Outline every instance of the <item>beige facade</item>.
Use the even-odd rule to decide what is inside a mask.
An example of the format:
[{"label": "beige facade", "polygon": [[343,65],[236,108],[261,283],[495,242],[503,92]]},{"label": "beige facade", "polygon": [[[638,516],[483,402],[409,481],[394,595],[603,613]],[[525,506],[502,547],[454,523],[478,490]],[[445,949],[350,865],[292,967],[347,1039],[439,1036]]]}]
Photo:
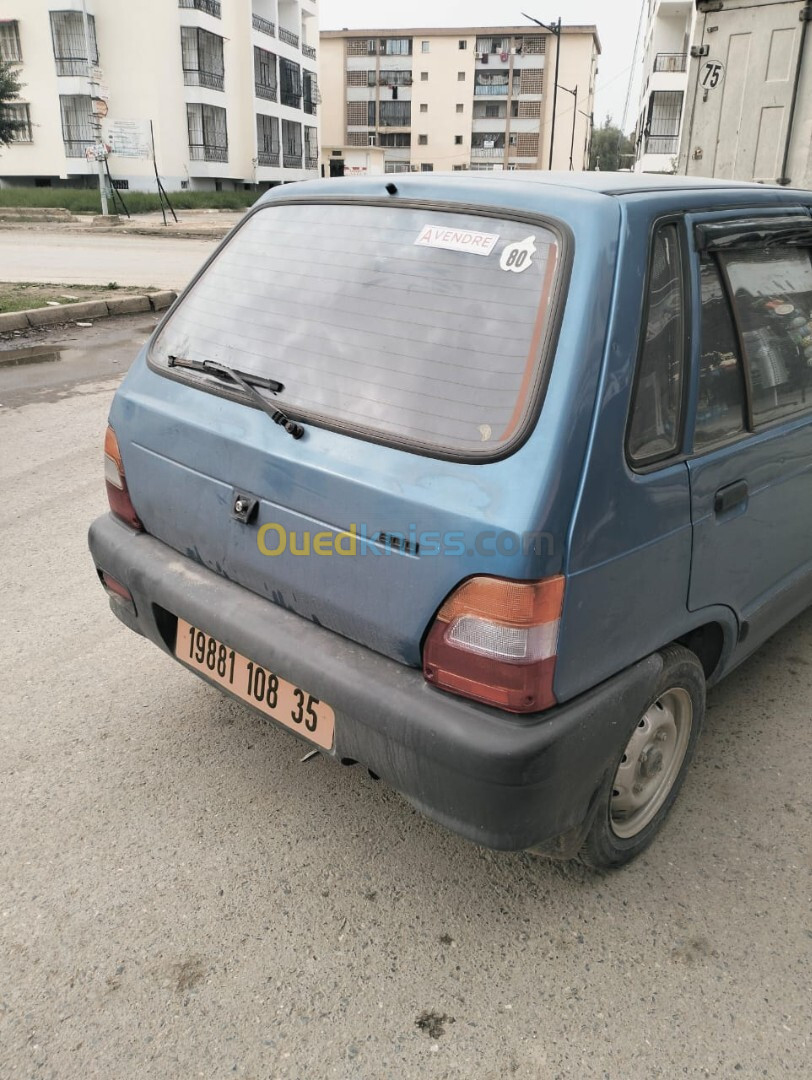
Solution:
[{"label": "beige facade", "polygon": [[[483,170],[548,168],[553,127],[553,79],[556,51],[556,36],[535,27],[472,28],[322,31],[321,36],[322,136],[325,142],[358,146],[374,145],[385,149],[385,171]],[[581,170],[586,167],[599,44],[595,26],[562,27],[552,168]]]},{"label": "beige facade", "polygon": [[0,183],[90,183],[98,175],[93,150],[98,130],[110,151],[107,163],[116,186],[155,191],[149,122],[153,125],[157,166],[166,190],[264,186],[318,175],[317,81],[318,0],[138,0],[86,0],[90,18],[92,66],[88,73],[81,0],[0,0],[0,53],[17,65],[23,90],[15,113],[30,122],[28,132],[0,153]]}]

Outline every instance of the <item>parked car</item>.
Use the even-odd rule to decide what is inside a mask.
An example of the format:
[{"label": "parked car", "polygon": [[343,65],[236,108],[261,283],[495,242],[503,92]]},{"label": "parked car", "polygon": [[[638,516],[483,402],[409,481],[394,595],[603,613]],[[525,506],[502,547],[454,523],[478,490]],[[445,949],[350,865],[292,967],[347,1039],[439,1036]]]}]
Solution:
[{"label": "parked car", "polygon": [[360,763],[435,820],[484,846],[579,858],[594,867],[618,867],[646,848],[672,807],[695,749],[710,687],[812,601],[812,193],[759,185],[621,174],[521,173],[352,179],[285,186],[264,196],[193,279],[141,352],[113,400],[104,453],[110,512],[90,527],[91,552],[117,618],[203,678],[344,765]]}]

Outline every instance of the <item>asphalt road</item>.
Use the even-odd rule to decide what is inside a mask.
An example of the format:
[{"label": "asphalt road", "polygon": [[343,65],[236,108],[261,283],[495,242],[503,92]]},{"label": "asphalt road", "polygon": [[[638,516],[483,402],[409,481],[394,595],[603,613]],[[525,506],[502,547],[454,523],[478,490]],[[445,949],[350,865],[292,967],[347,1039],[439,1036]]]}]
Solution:
[{"label": "asphalt road", "polygon": [[13,281],[100,285],[115,281],[124,286],[154,286],[158,288],[180,289],[215,248],[217,241],[166,237],[148,237],[110,233],[82,233],[56,228],[52,230],[35,229],[0,229],[0,280]]},{"label": "asphalt road", "polygon": [[301,761],[302,745],[205,685],[113,619],[86,551],[85,528],[105,508],[100,447],[111,393],[151,322],[136,318],[73,332],[72,352],[29,369],[0,367],[0,702],[0,1077],[9,1078],[373,1078],[547,1078],[806,1077],[810,1076],[812,916],[810,893],[812,612],[798,619],[714,692],[698,758],[669,823],[656,846],[629,868],[611,876],[476,848],[428,822],[360,769]]}]

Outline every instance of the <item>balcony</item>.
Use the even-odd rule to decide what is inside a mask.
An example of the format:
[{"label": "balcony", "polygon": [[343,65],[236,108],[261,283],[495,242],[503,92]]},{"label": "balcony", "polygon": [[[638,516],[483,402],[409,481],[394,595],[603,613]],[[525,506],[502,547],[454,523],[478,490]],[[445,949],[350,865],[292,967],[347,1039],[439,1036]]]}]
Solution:
[{"label": "balcony", "polygon": [[178,0],[178,7],[186,9],[195,9],[210,15],[216,18],[221,18],[221,3],[217,0]]},{"label": "balcony", "polygon": [[479,84],[475,85],[474,92],[475,96],[508,96],[509,90],[508,82],[496,84]]},{"label": "balcony", "polygon": [[653,72],[684,73],[687,69],[687,53],[657,53],[654,60]]},{"label": "balcony", "polygon": [[303,43],[301,47],[303,55],[311,59],[316,60],[316,49],[309,45]]},{"label": "balcony", "polygon": [[280,163],[280,155],[279,150],[273,151],[260,150],[258,153],[257,162],[259,166],[268,167],[278,167]]},{"label": "balcony", "polygon": [[258,15],[253,14],[252,19],[253,28],[260,32],[272,37],[276,36],[276,29],[274,23]]},{"label": "balcony", "polygon": [[302,94],[294,91],[283,89],[281,93],[281,104],[297,109],[301,109]]},{"label": "balcony", "polygon": [[255,82],[255,96],[262,99],[277,102],[277,87]]},{"label": "balcony", "polygon": [[285,168],[302,168],[302,153],[291,153],[285,152],[283,164]]},{"label": "balcony", "polygon": [[205,145],[190,145],[189,150],[190,160],[196,161],[217,162],[224,163],[228,162],[228,147]]},{"label": "balcony", "polygon": [[502,159],[504,156],[504,147],[471,147],[471,158],[495,158]]},{"label": "balcony", "polygon": [[184,84],[188,86],[198,86],[220,91],[224,91],[224,77],[222,73],[215,73],[197,70],[192,70],[184,69]]},{"label": "balcony", "polygon": [[299,48],[299,36],[291,31],[281,27],[279,29],[279,39],[295,48]]},{"label": "balcony", "polygon": [[647,136],[645,142],[645,153],[652,154],[675,155],[678,151],[679,140],[677,136]]}]

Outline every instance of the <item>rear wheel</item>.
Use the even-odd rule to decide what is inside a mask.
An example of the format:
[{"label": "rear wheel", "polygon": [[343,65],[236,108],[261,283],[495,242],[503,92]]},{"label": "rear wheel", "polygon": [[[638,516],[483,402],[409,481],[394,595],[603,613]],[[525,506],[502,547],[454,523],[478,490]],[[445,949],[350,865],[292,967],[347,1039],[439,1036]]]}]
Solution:
[{"label": "rear wheel", "polygon": [[705,680],[703,668],[694,653],[679,645],[671,645],[661,650],[663,669],[648,705],[625,735],[625,743],[600,792],[596,815],[578,858],[589,866],[604,869],[619,867],[634,858],[650,844],[674,803],[693,755],[705,712]]}]

